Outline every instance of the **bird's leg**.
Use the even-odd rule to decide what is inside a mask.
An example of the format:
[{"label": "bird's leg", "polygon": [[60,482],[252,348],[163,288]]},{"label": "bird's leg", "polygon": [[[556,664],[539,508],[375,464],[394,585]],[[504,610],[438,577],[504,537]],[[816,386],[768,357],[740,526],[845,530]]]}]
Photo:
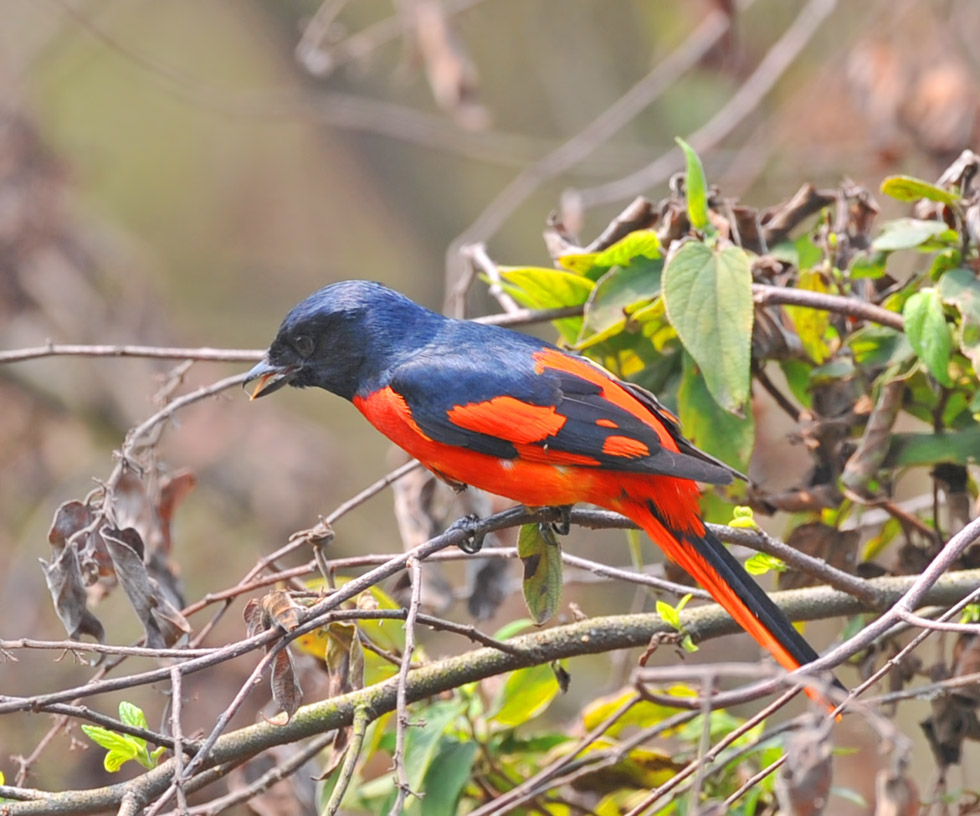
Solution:
[{"label": "bird's leg", "polygon": [[572,505],[561,505],[548,508],[558,514],[558,521],[550,523],[552,530],[558,535],[565,536],[569,534],[571,529],[571,515]]},{"label": "bird's leg", "polygon": [[465,553],[470,554],[478,553],[483,545],[486,533],[480,526],[482,520],[477,514],[468,514],[454,522],[446,531],[462,531],[467,536],[456,545]]}]

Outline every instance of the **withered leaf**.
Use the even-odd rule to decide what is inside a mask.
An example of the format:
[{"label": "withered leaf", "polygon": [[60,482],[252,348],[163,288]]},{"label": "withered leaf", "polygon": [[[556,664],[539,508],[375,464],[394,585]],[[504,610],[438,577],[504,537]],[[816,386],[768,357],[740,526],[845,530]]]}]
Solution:
[{"label": "withered leaf", "polygon": [[[281,649],[275,656],[272,667],[271,686],[273,698],[281,713],[285,714],[285,725],[298,708],[302,700],[302,691],[289,652],[285,649]],[[278,717],[275,722],[281,722]]]},{"label": "withered leaf", "polygon": [[336,696],[364,687],[364,654],[356,625],[348,622],[334,622],[326,625],[327,638],[324,656],[325,663],[330,676],[329,689],[330,696]]},{"label": "withered leaf", "polygon": [[133,527],[122,530],[106,526],[100,532],[115,568],[116,575],[144,629],[147,645],[154,649],[171,646],[191,630],[189,623],[161,592],[158,584],[149,575],[142,559],[143,543],[139,534]]},{"label": "withered leaf", "polygon": [[287,632],[293,631],[299,624],[299,614],[300,608],[286,591],[277,589],[266,594],[261,600],[262,607],[267,619]]},{"label": "withered leaf", "polygon": [[49,563],[39,558],[56,612],[67,632],[70,639],[77,640],[84,635],[89,635],[101,643],[105,642],[105,630],[99,621],[87,608],[87,595],[79,564],[77,551],[72,546],[64,549]]},{"label": "withered leaf", "polygon": [[[49,543],[55,548],[60,550],[66,547],[73,537],[92,526],[96,519],[96,511],[90,506],[78,501],[68,501],[58,507],[48,534]],[[93,529],[86,534],[73,541],[72,546],[77,550],[77,559],[84,586],[90,586],[102,577],[108,577],[113,575],[112,563],[99,533]]]}]

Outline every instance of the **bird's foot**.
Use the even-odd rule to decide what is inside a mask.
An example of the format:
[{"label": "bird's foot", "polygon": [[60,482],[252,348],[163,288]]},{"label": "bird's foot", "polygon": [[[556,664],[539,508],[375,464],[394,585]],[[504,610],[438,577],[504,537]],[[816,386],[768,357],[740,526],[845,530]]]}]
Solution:
[{"label": "bird's foot", "polygon": [[446,531],[462,532],[466,535],[457,545],[464,553],[471,554],[478,553],[482,548],[486,533],[481,527],[482,519],[476,514],[469,514],[454,522]]},{"label": "bird's foot", "polygon": [[562,505],[549,508],[558,515],[558,520],[551,523],[551,528],[555,534],[562,536],[569,535],[571,528],[571,515],[572,505]]}]

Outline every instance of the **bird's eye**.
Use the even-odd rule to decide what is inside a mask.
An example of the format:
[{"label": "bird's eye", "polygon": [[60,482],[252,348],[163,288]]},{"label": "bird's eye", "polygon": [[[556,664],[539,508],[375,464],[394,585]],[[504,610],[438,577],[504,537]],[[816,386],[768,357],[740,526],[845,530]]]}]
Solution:
[{"label": "bird's eye", "polygon": [[298,354],[303,357],[308,357],[313,353],[315,343],[311,337],[305,335],[301,335],[294,338],[293,345]]}]

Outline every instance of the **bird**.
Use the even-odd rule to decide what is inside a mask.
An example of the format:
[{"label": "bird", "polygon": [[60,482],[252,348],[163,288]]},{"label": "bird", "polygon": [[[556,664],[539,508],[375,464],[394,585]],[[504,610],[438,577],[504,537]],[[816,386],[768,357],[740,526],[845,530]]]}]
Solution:
[{"label": "bird", "polygon": [[652,393],[617,377],[594,362],[539,339],[505,328],[446,317],[377,282],[351,280],[327,285],[295,306],[285,317],[263,359],[246,375],[245,386],[253,400],[284,387],[318,387],[350,401],[376,429],[457,490],[469,484],[530,507],[565,507],[584,502],[623,514],[641,527],[671,560],[693,577],[783,668],[792,671],[818,659],[818,654],[701,519],[699,484],[730,484],[737,472],[683,438],[678,420]]}]

